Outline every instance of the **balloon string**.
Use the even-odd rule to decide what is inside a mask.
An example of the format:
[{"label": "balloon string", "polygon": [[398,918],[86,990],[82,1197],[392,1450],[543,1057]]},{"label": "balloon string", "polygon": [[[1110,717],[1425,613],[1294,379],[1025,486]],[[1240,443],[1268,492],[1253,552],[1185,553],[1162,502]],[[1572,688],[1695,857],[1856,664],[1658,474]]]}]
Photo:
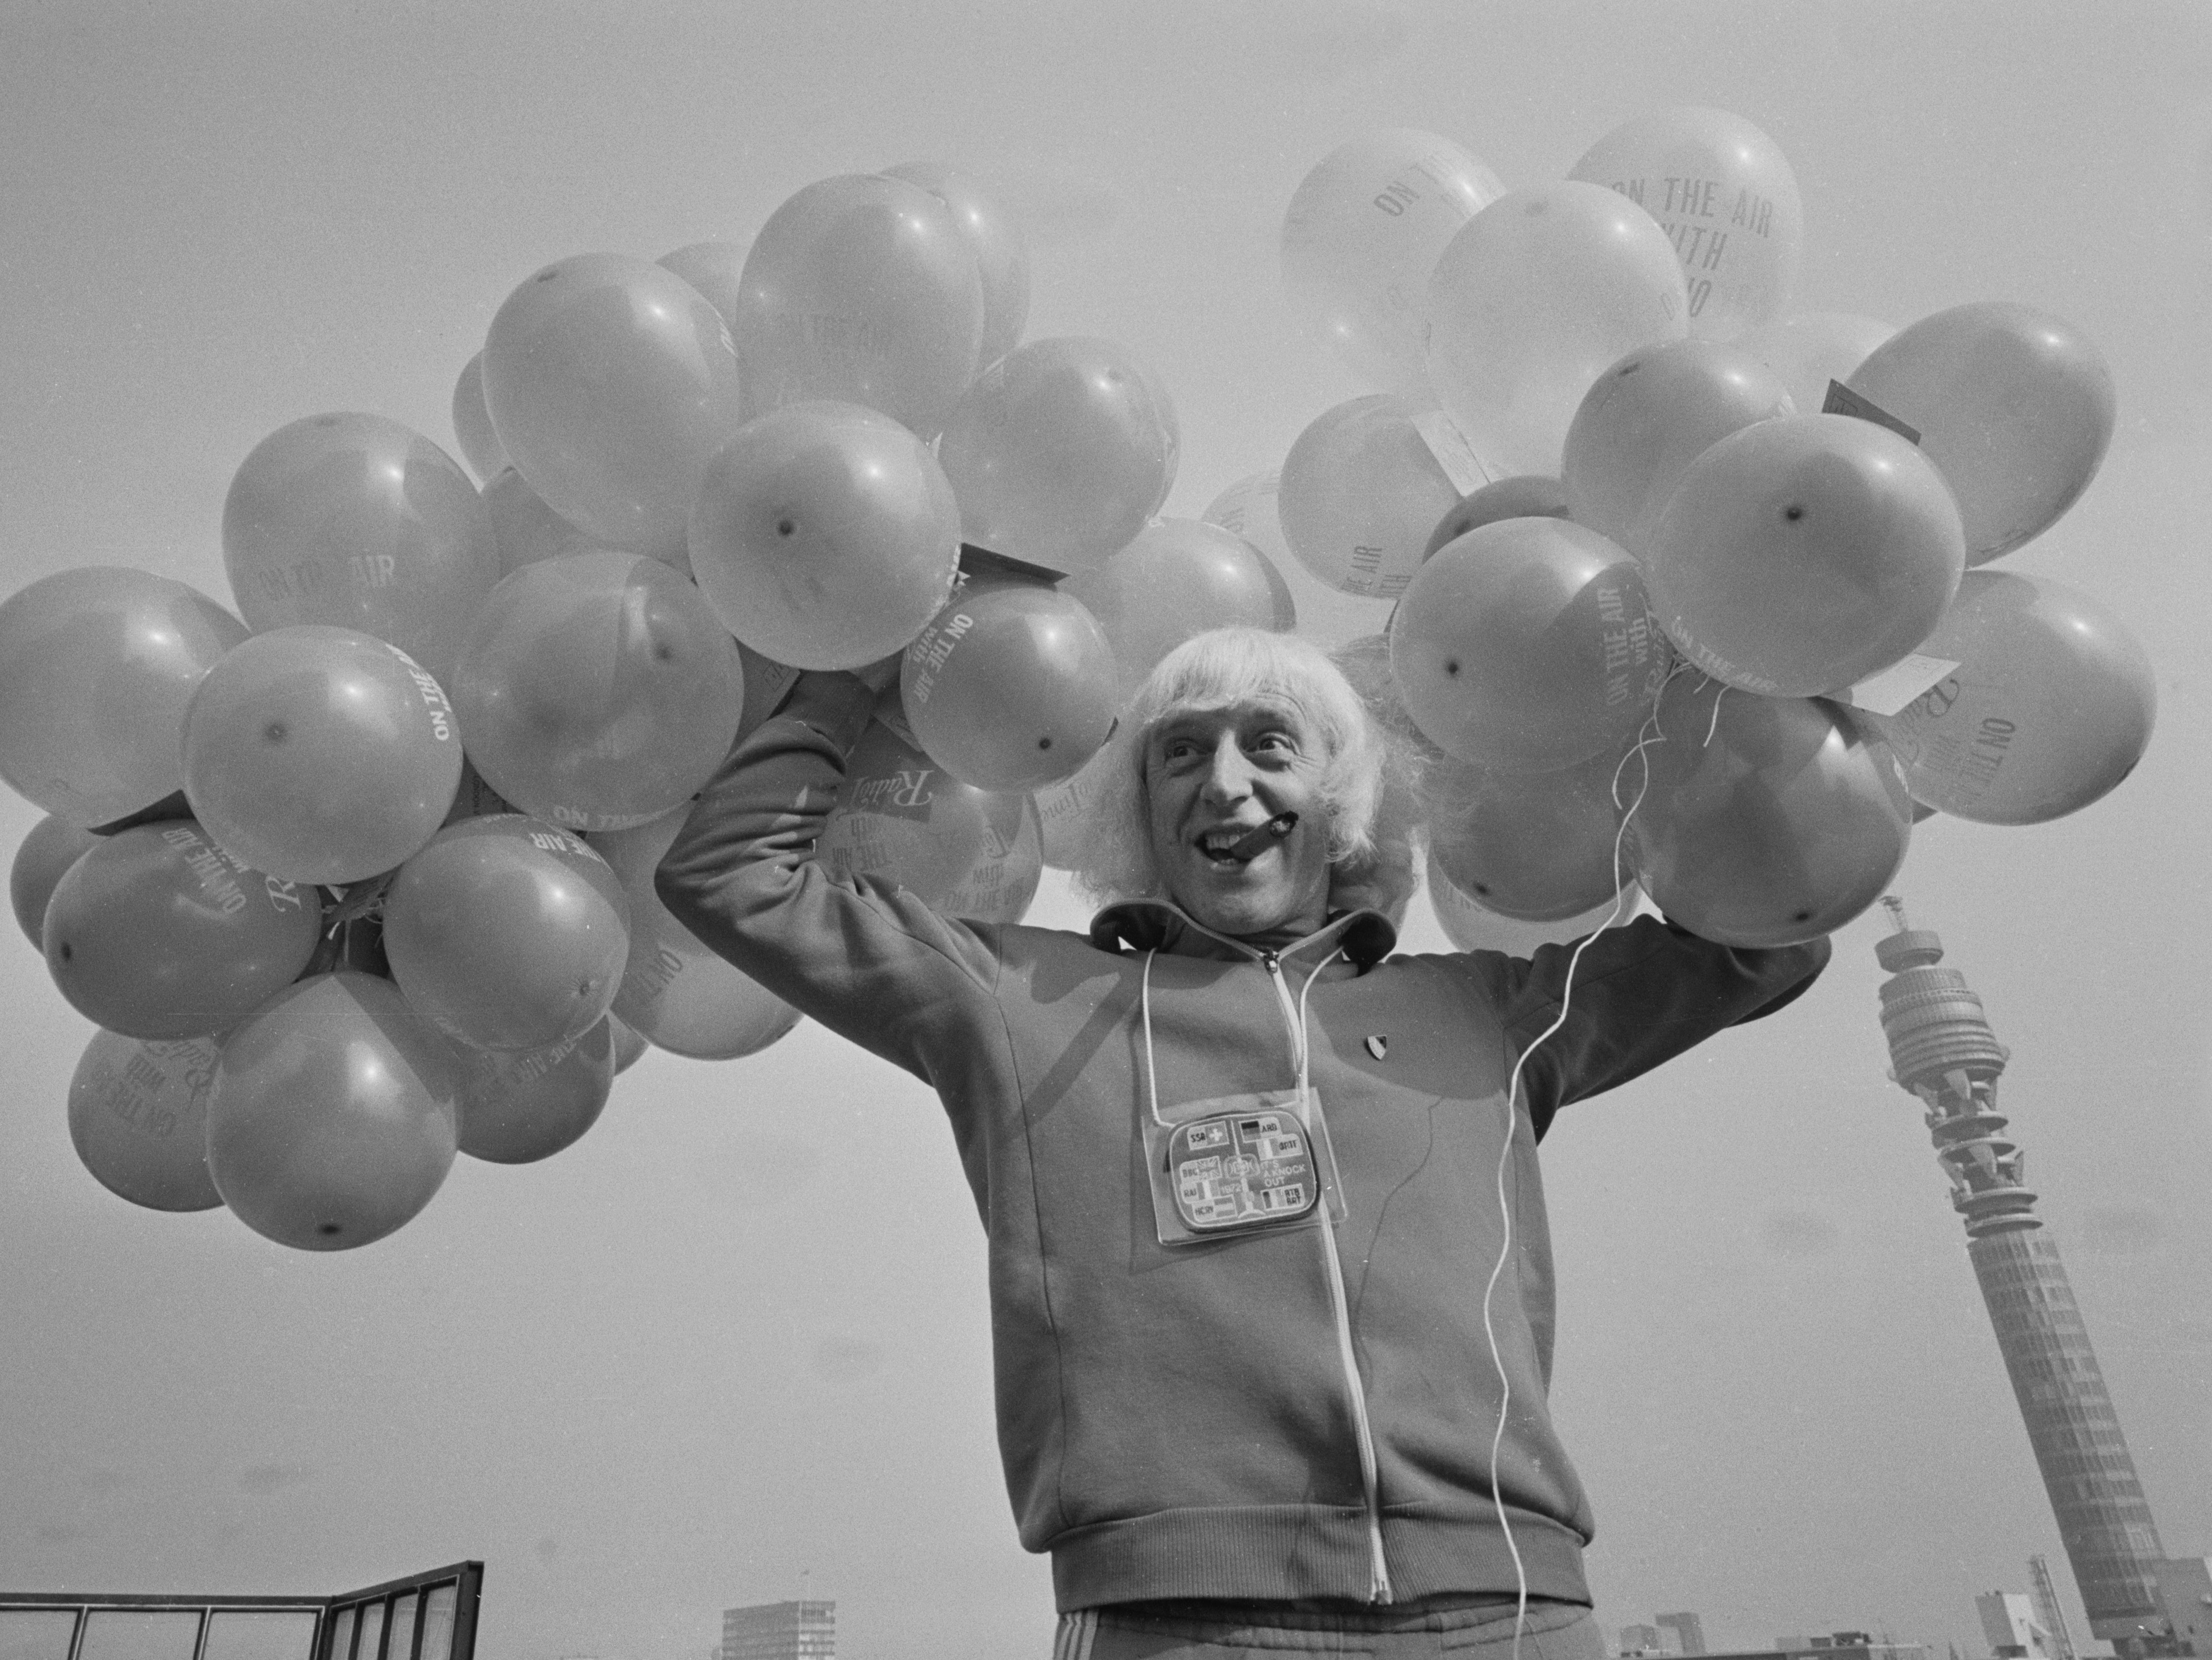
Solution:
[{"label": "balloon string", "polygon": [[345,886],[343,890],[330,889],[334,902],[328,915],[330,926],[327,932],[333,934],[342,927],[357,920],[380,916],[386,895],[398,873],[397,868]]},{"label": "balloon string", "polygon": [[[1513,1250],[1513,1218],[1506,1177],[1513,1145],[1523,1070],[1529,1057],[1565,1025],[1571,1008],[1574,976],[1583,953],[1600,933],[1625,921],[1626,883],[1623,871],[1626,835],[1648,791],[1651,771],[1644,751],[1650,744],[1665,742],[1655,705],[1639,731],[1637,742],[1616,766],[1612,785],[1612,800],[1620,807],[1621,774],[1631,757],[1642,762],[1642,780],[1618,827],[1612,853],[1616,892],[1612,909],[1603,924],[1576,945],[1566,970],[1558,1014],[1549,1026],[1521,1051],[1510,1074],[1506,1104],[1507,1121],[1494,1179],[1504,1228],[1499,1253],[1486,1286],[1482,1306],[1484,1330],[1502,1393],[1490,1454],[1491,1496],[1516,1574],[1516,1603],[1511,1660],[1519,1660],[1529,1593],[1525,1566],[1503,1503],[1499,1469],[1503,1440],[1510,1414],[1511,1389],[1493,1321],[1492,1304],[1496,1288]],[[1678,664],[1669,673],[1668,679],[1686,666]]]},{"label": "balloon string", "polygon": [[1729,686],[1723,684],[1715,696],[1708,731],[1701,748],[1710,746],[1717,732],[1718,717],[1722,701]]}]

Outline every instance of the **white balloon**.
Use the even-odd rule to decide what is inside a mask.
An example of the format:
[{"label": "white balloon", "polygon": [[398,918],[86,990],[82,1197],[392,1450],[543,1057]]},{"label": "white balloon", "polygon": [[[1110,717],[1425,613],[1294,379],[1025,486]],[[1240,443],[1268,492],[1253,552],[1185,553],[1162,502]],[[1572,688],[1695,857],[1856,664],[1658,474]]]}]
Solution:
[{"label": "white balloon", "polygon": [[1508,194],[1475,216],[1445,249],[1431,282],[1429,368],[1437,394],[1492,473],[1560,477],[1564,437],[1586,391],[1605,369],[1637,348],[1684,337],[1687,330],[1687,299],[1680,264],[1665,231],[1632,200],[1593,184],[1565,181]]},{"label": "white balloon", "polygon": [[1794,173],[1771,139],[1751,122],[1722,110],[1678,106],[1636,118],[1607,135],[1577,163],[1569,177],[1615,189],[1645,209],[1661,225],[1677,252],[1684,274],[1692,335],[1727,341],[1775,319],[1786,310],[1802,256],[1804,215]]},{"label": "white balloon", "polygon": [[1308,173],[1291,198],[1281,234],[1281,261],[1285,292],[1304,327],[1328,344],[1350,367],[1379,389],[1403,392],[1425,384],[1427,284],[1438,257],[1461,226],[1503,192],[1495,173],[1462,147],[1431,132],[1391,128],[1340,145]]}]

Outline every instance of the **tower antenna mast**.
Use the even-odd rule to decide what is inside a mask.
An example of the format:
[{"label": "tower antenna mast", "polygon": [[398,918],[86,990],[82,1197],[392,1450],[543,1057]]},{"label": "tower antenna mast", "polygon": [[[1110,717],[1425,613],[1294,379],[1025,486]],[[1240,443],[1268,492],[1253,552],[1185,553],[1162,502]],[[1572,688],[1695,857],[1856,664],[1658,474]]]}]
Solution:
[{"label": "tower antenna mast", "polygon": [[[2165,1554],[2055,1243],[2033,1211],[2038,1195],[2025,1186],[2024,1155],[1996,1107],[1996,1082],[2008,1059],[1961,972],[1937,966],[1944,953],[1936,933],[1911,927],[1899,897],[1884,897],[1896,931],[1875,945],[1877,960],[1891,976],[1881,985],[1881,1018],[1893,1061],[1892,1079],[1923,1102],[1925,1122],[1968,1237],[1968,1251],[2093,1632],[2127,1660],[2177,1652],[2174,1635],[2162,1612],[2156,1566]],[[2073,1651],[2051,1596],[2045,1618],[2064,1659]],[[2038,1576],[2039,1590],[2048,1588],[2047,1569]]]}]

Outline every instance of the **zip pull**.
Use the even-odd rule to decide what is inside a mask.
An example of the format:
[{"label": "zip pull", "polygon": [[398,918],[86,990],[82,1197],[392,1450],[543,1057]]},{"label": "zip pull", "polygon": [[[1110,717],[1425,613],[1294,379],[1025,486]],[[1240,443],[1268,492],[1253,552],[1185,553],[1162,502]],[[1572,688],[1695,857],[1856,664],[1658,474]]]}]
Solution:
[{"label": "zip pull", "polygon": [[1261,960],[1269,976],[1291,1042],[1292,1060],[1302,1089],[1305,1080],[1309,1057],[1308,1043],[1301,1003],[1292,1000],[1282,968],[1280,952],[1263,948],[1260,952]]}]

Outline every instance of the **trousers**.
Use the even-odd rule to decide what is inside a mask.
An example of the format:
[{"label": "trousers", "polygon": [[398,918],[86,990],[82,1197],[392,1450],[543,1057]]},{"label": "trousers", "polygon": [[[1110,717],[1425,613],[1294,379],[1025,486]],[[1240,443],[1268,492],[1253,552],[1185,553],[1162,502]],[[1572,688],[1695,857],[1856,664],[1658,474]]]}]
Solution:
[{"label": "trousers", "polygon": [[1510,1605],[1424,1613],[1394,1612],[1387,1608],[1327,1612],[1243,1605],[1221,1610],[1092,1608],[1060,1615],[1052,1660],[1279,1660],[1291,1655],[1343,1657],[1347,1660],[1432,1660],[1449,1654],[1461,1660],[1515,1660],[1518,1625],[1517,1660],[1603,1660],[1603,1639],[1591,1610],[1576,1604],[1532,1600],[1522,1620]]}]

